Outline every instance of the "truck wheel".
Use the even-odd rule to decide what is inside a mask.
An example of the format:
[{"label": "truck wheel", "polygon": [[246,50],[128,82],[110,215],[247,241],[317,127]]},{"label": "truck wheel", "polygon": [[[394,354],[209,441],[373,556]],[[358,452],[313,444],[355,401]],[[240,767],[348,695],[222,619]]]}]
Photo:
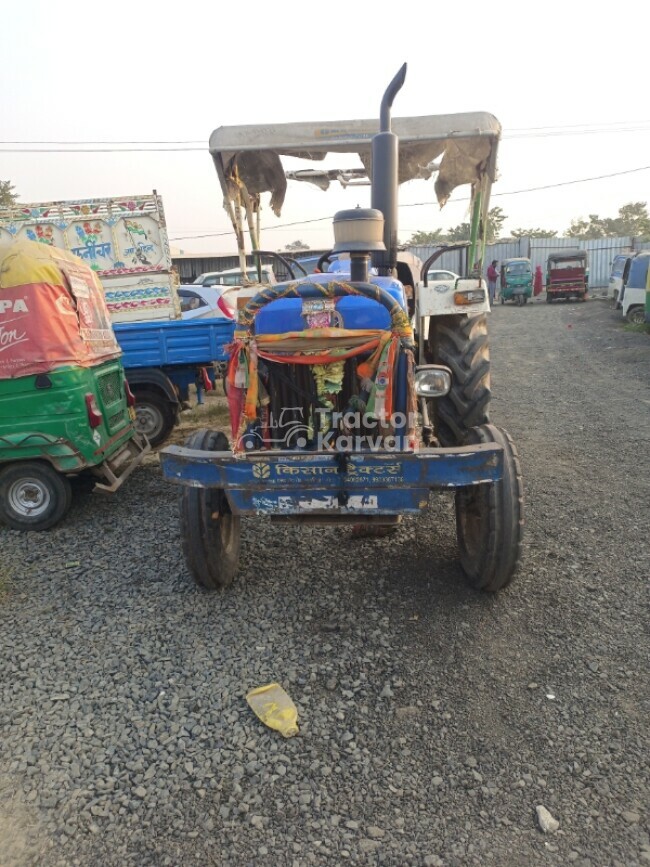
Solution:
[{"label": "truck wheel", "polygon": [[441,445],[451,447],[464,444],[472,428],[487,422],[490,397],[490,365],[486,314],[471,317],[459,315],[444,316],[437,320],[431,320],[429,335],[429,349],[433,363],[446,365],[452,371],[452,385],[449,394],[431,402],[436,435]]},{"label": "truck wheel", "polygon": [[626,316],[627,321],[632,324],[645,324],[645,308],[642,306],[636,306],[631,308],[628,312]]},{"label": "truck wheel", "polygon": [[476,443],[498,443],[503,447],[504,463],[502,480],[491,484],[481,484],[456,490],[456,512],[457,534],[461,564],[468,582],[473,588],[493,592],[497,591],[508,585],[514,577],[520,556],[523,530],[523,489],[521,469],[517,452],[509,433],[492,425],[484,425],[472,431],[471,442]]},{"label": "truck wheel", "polygon": [[[183,551],[188,568],[199,585],[210,591],[231,585],[237,571],[240,551],[240,518],[232,514],[223,489],[183,488],[181,496],[181,531]],[[229,451],[229,443],[224,433],[200,429],[187,439],[185,447],[198,450],[213,451]]]},{"label": "truck wheel", "polygon": [[169,402],[164,396],[154,391],[139,390],[135,391],[136,402],[136,418],[135,425],[139,433],[146,435],[152,446],[158,446],[168,438],[176,423],[176,414]]},{"label": "truck wheel", "polygon": [[49,464],[37,462],[26,462],[7,465],[0,473],[0,517],[10,528],[18,530],[45,530],[57,524],[69,509],[72,497],[71,485],[68,479],[54,470]]}]

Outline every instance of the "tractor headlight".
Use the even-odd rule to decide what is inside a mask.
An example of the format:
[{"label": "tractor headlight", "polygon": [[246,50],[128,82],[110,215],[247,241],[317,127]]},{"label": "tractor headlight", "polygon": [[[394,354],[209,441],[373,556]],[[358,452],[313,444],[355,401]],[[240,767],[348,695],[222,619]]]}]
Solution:
[{"label": "tractor headlight", "polygon": [[415,372],[415,388],[417,396],[428,398],[444,396],[450,391],[451,385],[451,372],[448,368],[437,365],[426,365],[417,368]]},{"label": "tractor headlight", "polygon": [[479,289],[461,291],[454,292],[454,303],[457,305],[467,305],[484,302],[486,298],[485,290],[481,288]]}]

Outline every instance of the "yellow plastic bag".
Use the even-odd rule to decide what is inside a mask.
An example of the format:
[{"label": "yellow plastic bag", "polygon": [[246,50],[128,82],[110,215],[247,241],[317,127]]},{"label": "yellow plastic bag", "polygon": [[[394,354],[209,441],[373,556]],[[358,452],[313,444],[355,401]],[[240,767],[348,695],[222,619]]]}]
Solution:
[{"label": "yellow plastic bag", "polygon": [[278,731],[286,738],[294,736],[299,732],[297,721],[297,710],[292,700],[279,684],[273,683],[253,689],[247,694],[246,699],[250,707],[263,724],[272,729]]}]

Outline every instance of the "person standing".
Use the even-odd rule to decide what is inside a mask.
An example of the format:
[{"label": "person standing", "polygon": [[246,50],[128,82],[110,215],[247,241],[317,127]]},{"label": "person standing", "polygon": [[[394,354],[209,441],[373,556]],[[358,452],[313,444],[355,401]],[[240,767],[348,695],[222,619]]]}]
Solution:
[{"label": "person standing", "polygon": [[495,300],[496,291],[498,276],[498,272],[496,266],[497,264],[497,260],[493,260],[487,270],[487,275],[489,295],[490,304],[493,305]]}]

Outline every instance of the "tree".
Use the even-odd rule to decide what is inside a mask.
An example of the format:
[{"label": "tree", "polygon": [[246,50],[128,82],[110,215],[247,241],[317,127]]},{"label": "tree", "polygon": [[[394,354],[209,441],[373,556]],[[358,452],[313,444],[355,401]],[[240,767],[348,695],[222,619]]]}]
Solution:
[{"label": "tree", "polygon": [[648,214],[647,203],[641,202],[631,202],[622,206],[619,210],[617,219],[612,221],[615,225],[616,232],[614,234],[639,238],[650,239],[650,215]]},{"label": "tree", "polygon": [[410,246],[419,246],[434,245],[445,240],[446,237],[443,229],[435,229],[437,230],[427,231],[422,230],[416,231],[406,243]]},{"label": "tree", "polygon": [[571,237],[587,239],[591,239],[602,238],[604,235],[603,220],[595,214],[590,214],[588,220],[581,218],[572,221],[570,226],[566,233],[567,237]]},{"label": "tree", "polygon": [[557,236],[557,231],[538,228],[526,229],[522,228],[518,228],[510,231],[510,236],[514,238],[528,237],[535,238],[553,238]]},{"label": "tree", "polygon": [[14,188],[10,181],[0,181],[0,207],[4,208],[8,208],[15,204],[18,196],[13,192]]},{"label": "tree", "polygon": [[309,250],[309,246],[305,244],[300,240],[295,241],[290,243],[285,246],[285,251],[296,252]]},{"label": "tree", "polygon": [[650,217],[648,213],[647,204],[643,202],[630,202],[620,207],[616,218],[602,218],[595,214],[590,214],[587,220],[580,218],[572,221],[567,233],[569,237],[588,239],[594,239],[606,237],[629,236],[645,240],[650,239]]},{"label": "tree", "polygon": [[[500,236],[502,226],[507,217],[499,206],[493,208],[488,212],[487,219],[487,232],[486,237],[487,243],[491,243],[497,240]],[[447,240],[456,242],[470,240],[471,227],[469,222],[464,222],[450,229],[447,234]]]}]

